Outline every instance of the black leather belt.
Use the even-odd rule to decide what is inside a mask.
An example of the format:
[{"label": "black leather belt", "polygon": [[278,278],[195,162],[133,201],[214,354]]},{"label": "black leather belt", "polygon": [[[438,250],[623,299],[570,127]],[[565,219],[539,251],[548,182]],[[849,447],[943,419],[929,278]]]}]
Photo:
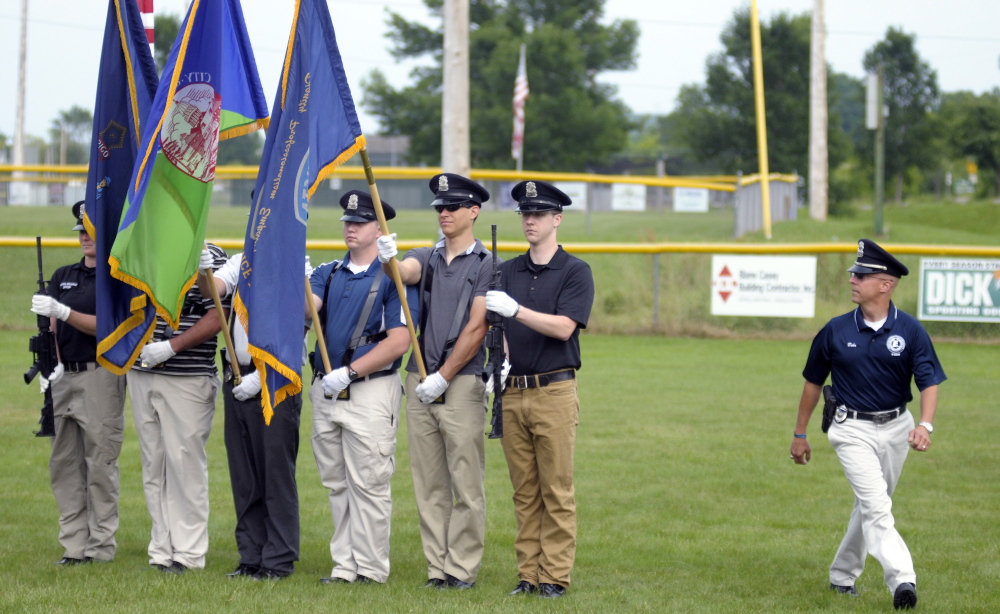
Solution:
[{"label": "black leather belt", "polygon": [[85,372],[89,370],[93,370],[97,368],[97,362],[63,362],[64,372],[73,373]]},{"label": "black leather belt", "polygon": [[861,412],[846,408],[847,417],[860,420],[870,421],[879,425],[887,423],[900,416],[907,409],[905,404],[902,406],[892,410],[880,412]]},{"label": "black leather belt", "polygon": [[506,383],[506,387],[511,387],[520,390],[544,387],[552,383],[573,379],[575,378],[575,370],[571,369],[568,369],[549,373],[533,375],[515,376],[508,377]]},{"label": "black leather belt", "polygon": [[[371,373],[366,376],[360,377],[352,382],[351,384],[362,381],[367,381],[397,374],[397,371],[392,369],[389,369]],[[314,371],[312,382],[314,382],[318,379],[322,379],[325,375],[317,371]]]}]

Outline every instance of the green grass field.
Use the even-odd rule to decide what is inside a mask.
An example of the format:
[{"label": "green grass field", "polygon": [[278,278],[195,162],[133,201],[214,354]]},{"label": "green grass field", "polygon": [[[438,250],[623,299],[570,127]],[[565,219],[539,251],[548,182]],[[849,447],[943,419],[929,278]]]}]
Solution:
[{"label": "green grass field", "polygon": [[[56,538],[58,512],[48,484],[48,442],[32,437],[42,396],[20,379],[30,360],[26,348],[33,317],[27,309],[35,273],[33,250],[2,248],[4,291],[0,298],[0,413],[0,488],[4,508],[0,518],[0,612],[329,612],[816,612],[884,612],[892,609],[879,566],[873,559],[858,585],[862,597],[852,599],[827,591],[827,569],[846,526],[853,499],[836,458],[814,419],[809,432],[814,459],[807,467],[794,466],[788,456],[808,339],[700,338],[584,334],[576,476],[579,523],[578,557],[569,598],[553,602],[504,597],[516,582],[511,490],[499,444],[487,441],[487,551],[475,590],[461,593],[420,590],[425,577],[403,422],[397,447],[390,580],[386,586],[319,585],[318,578],[329,574],[330,515],[309,446],[311,411],[308,401],[303,410],[298,470],[302,529],[301,559],[292,578],[277,584],[225,579],[238,560],[233,536],[234,516],[223,442],[221,400],[209,446],[211,509],[207,569],[176,576],[149,571],[146,553],[150,524],[142,492],[139,450],[128,405],[122,456],[121,524],[115,563],[63,569],[53,564],[62,554]],[[911,455],[893,502],[897,525],[912,552],[919,580],[920,612],[994,612],[1000,610],[1000,545],[997,528],[1000,415],[989,391],[997,386],[1000,351],[995,332],[987,332],[985,343],[938,342],[937,349],[950,381],[943,383],[932,451]],[[614,241],[659,240],[725,240],[732,223],[722,212],[701,219],[656,215],[594,217],[591,237],[585,236],[583,217],[568,217],[563,241]],[[889,210],[893,241],[996,245],[996,206],[984,203],[948,208],[949,218],[937,221],[918,206]],[[0,208],[0,235],[72,236],[66,210]],[[821,225],[806,221],[775,227],[782,240],[852,240],[867,233],[859,219]],[[433,216],[405,211],[399,221],[401,238],[432,238]],[[240,213],[213,210],[210,237],[241,237]],[[338,225],[333,211],[314,211],[310,238],[336,238]],[[484,223],[500,220],[503,240],[520,239],[514,214],[486,214]],[[975,213],[946,240],[932,241],[934,226],[950,227],[966,206]],[[46,272],[77,258],[78,250],[46,249]],[[831,289],[826,301],[840,313],[850,308],[847,291]],[[610,261],[594,272],[604,281],[622,268]],[[628,291],[632,278],[619,275],[617,290]],[[690,267],[689,261],[673,273],[676,284]],[[610,283],[598,281],[598,305]],[[914,214],[905,224],[896,214]]]}]

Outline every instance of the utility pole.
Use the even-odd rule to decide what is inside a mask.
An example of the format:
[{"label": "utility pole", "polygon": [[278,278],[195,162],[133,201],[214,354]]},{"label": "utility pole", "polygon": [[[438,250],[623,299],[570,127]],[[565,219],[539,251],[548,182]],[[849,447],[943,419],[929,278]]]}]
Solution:
[{"label": "utility pole", "polygon": [[814,0],[811,33],[810,109],[809,172],[809,205],[811,219],[826,221],[828,213],[828,183],[829,177],[828,154],[828,117],[827,76],[825,60],[825,31],[824,0]]},{"label": "utility pole", "polygon": [[469,86],[469,0],[444,0],[443,14],[444,26],[442,118],[442,166],[444,171],[468,176],[470,169]]},{"label": "utility pole", "polygon": [[26,52],[27,22],[28,0],[22,0],[22,5],[20,31],[19,60],[18,77],[16,120],[14,139],[13,165],[24,165],[24,137],[26,74]]},{"label": "utility pole", "polygon": [[874,214],[874,231],[877,236],[882,236],[883,232],[884,175],[884,147],[886,112],[884,107],[883,94],[884,85],[883,66],[879,65],[876,73],[869,73],[867,82],[865,124],[867,129],[875,131],[875,147]]},{"label": "utility pole", "polygon": [[762,47],[757,0],[751,0],[751,37],[753,60],[753,72],[758,149],[760,184],[764,233],[765,239],[772,239],[772,234],[769,182],[769,171],[766,129],[766,119],[762,59]]}]

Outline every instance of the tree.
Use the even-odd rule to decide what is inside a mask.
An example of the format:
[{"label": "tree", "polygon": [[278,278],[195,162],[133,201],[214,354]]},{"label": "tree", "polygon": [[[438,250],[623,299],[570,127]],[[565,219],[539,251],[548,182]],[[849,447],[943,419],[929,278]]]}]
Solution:
[{"label": "tree", "polygon": [[176,39],[179,32],[182,17],[175,14],[166,13],[164,14],[156,14],[154,24],[154,44],[155,48],[154,59],[158,74],[161,74],[169,57],[172,46]]},{"label": "tree", "polygon": [[1000,196],[1000,87],[978,96],[970,92],[956,92],[942,96],[940,107],[940,116],[946,132],[950,135],[950,141],[956,155],[971,157],[981,169],[991,171],[994,176],[996,192]]},{"label": "tree", "polygon": [[59,111],[57,118],[53,120],[49,131],[50,145],[60,152],[63,130],[66,135],[66,164],[82,164],[88,162],[91,148],[91,141],[93,126],[93,115],[89,109],[74,105],[71,109]]},{"label": "tree", "polygon": [[[601,24],[604,0],[470,0],[470,117],[472,166],[478,167],[512,168],[510,150],[512,127],[511,100],[521,41],[527,44],[527,69],[531,93],[526,105],[525,167],[538,170],[581,171],[589,165],[603,163],[626,144],[629,125],[627,107],[615,98],[616,88],[595,81],[601,71],[633,69],[639,29],[633,20],[619,20],[607,26]],[[416,68],[411,74],[414,83],[398,90],[389,85],[382,73],[374,70],[363,83],[363,106],[378,118],[385,134],[410,136],[410,156],[413,161],[438,164],[441,156],[442,27],[432,29],[390,12],[388,36],[393,44],[391,52],[396,59],[430,57],[433,65]],[[433,16],[441,17],[443,0],[423,0]]]},{"label": "tree", "polygon": [[884,88],[884,101],[889,111],[885,127],[885,171],[887,176],[895,178],[895,201],[901,201],[904,175],[911,166],[923,170],[934,168],[938,161],[938,150],[931,146],[934,139],[934,123],[931,115],[937,104],[939,96],[936,73],[916,52],[915,35],[909,35],[898,29],[889,27],[885,38],[864,54],[863,66],[869,72],[874,72],[881,66],[883,70]]},{"label": "tree", "polygon": [[[724,50],[709,57],[706,63],[706,85],[684,85],[678,97],[677,126],[696,159],[722,172],[755,171],[758,167],[758,160],[749,8],[736,9],[720,37]],[[767,128],[769,167],[778,172],[805,172],[808,168],[809,100],[809,69],[811,21],[808,13],[795,16],[780,12],[767,23],[761,23],[765,108]],[[848,152],[836,108],[830,108],[828,137],[830,168],[837,166]],[[828,69],[828,91],[835,92],[833,84],[836,74]]]}]

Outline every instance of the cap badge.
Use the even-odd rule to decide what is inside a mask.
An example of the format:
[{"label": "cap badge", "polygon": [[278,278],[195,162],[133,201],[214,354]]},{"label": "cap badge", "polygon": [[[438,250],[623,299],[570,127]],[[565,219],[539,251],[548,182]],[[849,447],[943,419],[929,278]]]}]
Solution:
[{"label": "cap badge", "polygon": [[526,196],[530,198],[535,198],[538,196],[537,191],[536,184],[532,181],[527,182],[525,187],[526,191]]},{"label": "cap badge", "polygon": [[80,205],[79,216],[82,219],[85,215],[85,203]]},{"label": "cap badge", "polygon": [[358,197],[356,194],[352,194],[349,198],[347,206],[347,209],[356,210],[358,207]]},{"label": "cap badge", "polygon": [[444,174],[439,177],[438,187],[438,191],[449,191],[448,178]]},{"label": "cap badge", "polygon": [[863,241],[859,241],[858,245],[857,258],[861,259],[864,255],[864,243]]}]

